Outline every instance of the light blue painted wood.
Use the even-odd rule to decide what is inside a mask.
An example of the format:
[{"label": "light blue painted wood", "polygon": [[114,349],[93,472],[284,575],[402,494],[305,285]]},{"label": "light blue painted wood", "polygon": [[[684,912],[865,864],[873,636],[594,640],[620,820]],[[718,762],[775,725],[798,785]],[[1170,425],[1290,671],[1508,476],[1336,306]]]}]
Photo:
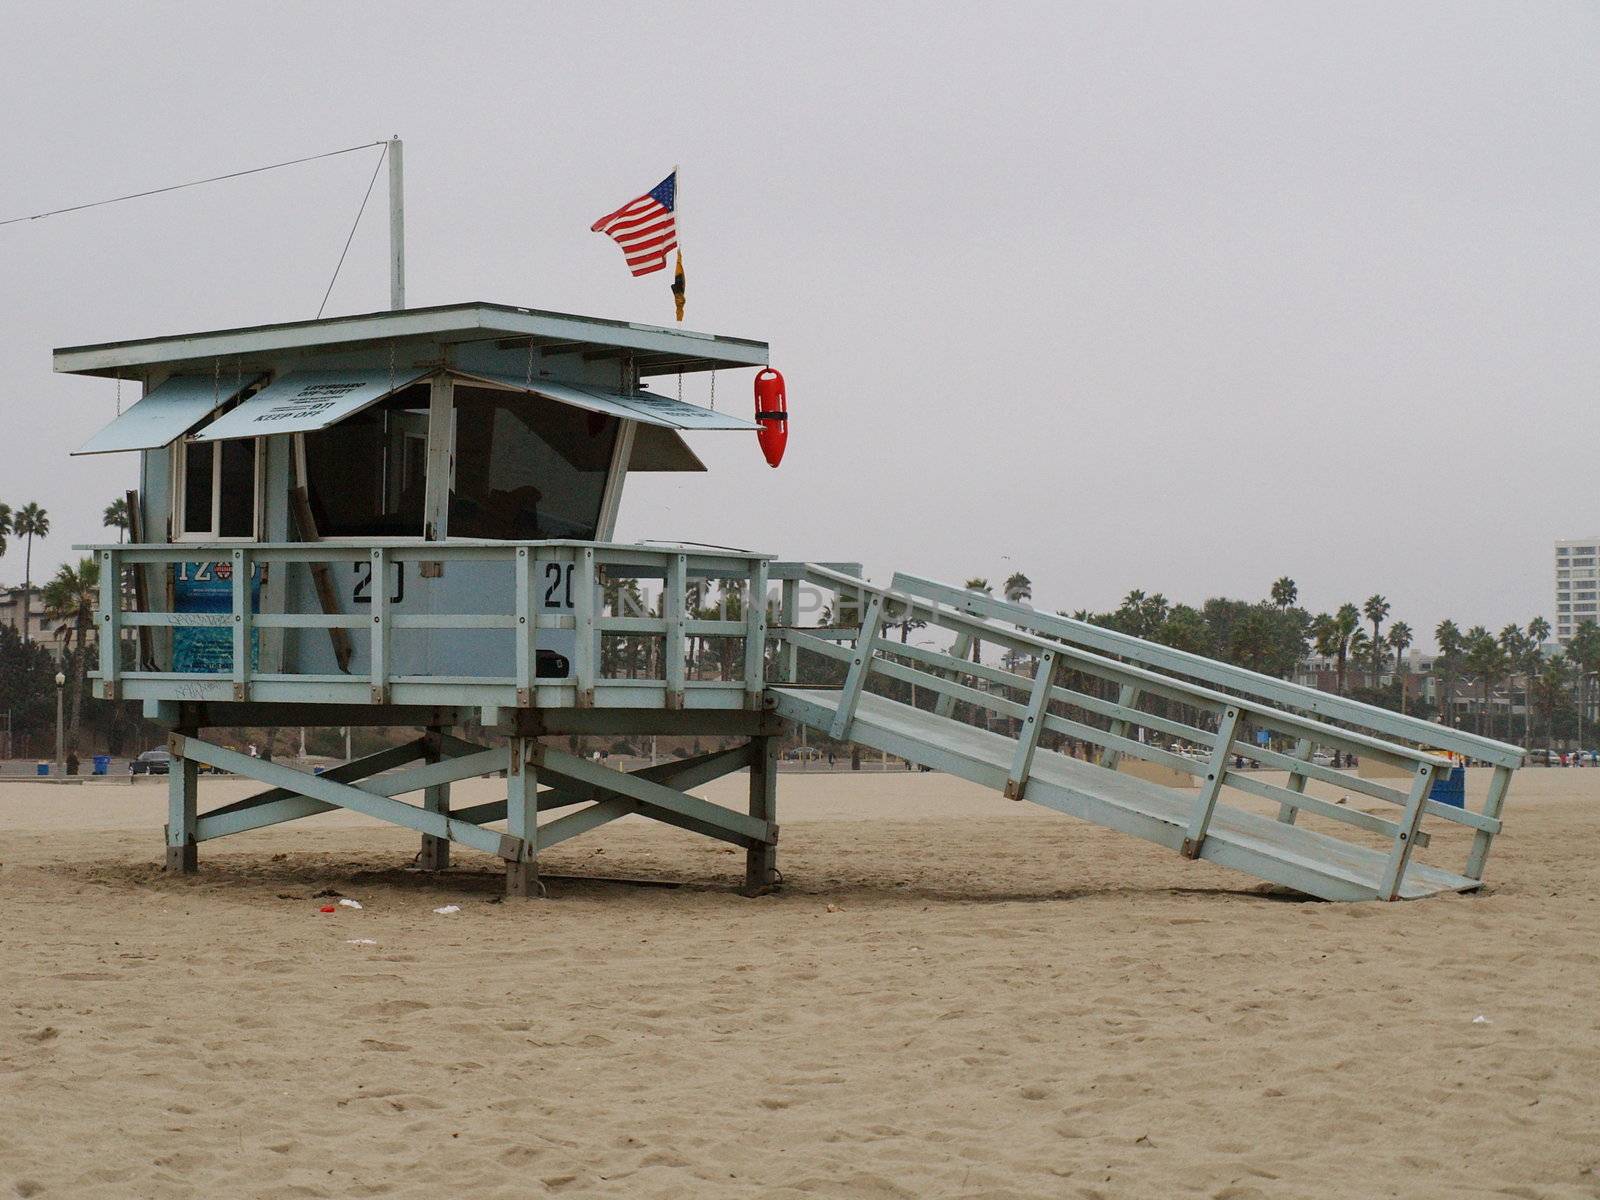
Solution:
[{"label": "light blue painted wood", "polygon": [[[1296,742],[1293,752],[1289,757],[1297,762],[1308,762],[1313,751],[1313,744],[1309,738],[1303,737]],[[1308,775],[1297,767],[1291,767],[1287,790],[1300,794],[1304,793]],[[1297,804],[1281,803],[1278,818],[1282,822],[1291,824],[1295,822],[1299,810]]]},{"label": "light blue painted wood", "polygon": [[1399,831],[1392,845],[1383,878],[1377,891],[1379,899],[1392,900],[1400,898],[1403,879],[1416,843],[1416,837],[1423,810],[1423,803],[1431,788],[1435,775],[1432,765],[1424,763],[1418,765]]},{"label": "light blue painted wood", "polygon": [[[1139,696],[1139,690],[1130,682],[1120,685],[1117,708],[1130,713],[1136,709]],[[1115,736],[1127,736],[1129,721],[1128,717],[1119,714],[1112,720],[1108,731]],[[1117,770],[1120,761],[1121,751],[1109,747],[1102,756],[1101,765],[1110,770]]]},{"label": "light blue painted wood", "polygon": [[103,699],[113,700],[118,698],[122,625],[123,616],[121,601],[122,572],[120,559],[113,550],[103,550],[99,555],[100,572],[97,615],[100,694]]},{"label": "light blue painted wood", "polygon": [[1511,770],[1505,766],[1497,766],[1492,773],[1482,813],[1485,820],[1494,822],[1494,828],[1481,828],[1475,835],[1465,871],[1468,876],[1475,879],[1482,879],[1493,835],[1499,831],[1499,823],[1511,778]]},{"label": "light blue painted wood", "polygon": [[835,741],[847,740],[854,711],[874,662],[874,645],[882,620],[884,603],[882,595],[874,594],[867,602],[856,646],[850,657],[850,665],[842,691],[842,698],[828,731]]},{"label": "light blue painted wood", "polygon": [[536,739],[515,737],[510,740],[507,776],[507,832],[498,851],[505,861],[506,891],[511,896],[530,897],[540,891],[536,863],[540,842],[537,820],[538,803],[537,796],[538,774],[542,749]]},{"label": "light blue painted wood", "polygon": [[[970,631],[961,631],[955,638],[950,656],[956,662],[946,671],[946,677],[954,682],[958,682],[962,674],[967,668],[967,660],[971,653],[973,638]],[[942,691],[935,703],[935,714],[946,719],[953,715],[956,698],[952,693]]]},{"label": "light blue painted wood", "polygon": [[1024,800],[1029,773],[1045,726],[1044,720],[1052,694],[1056,660],[1054,653],[1046,651],[1039,656],[1032,693],[1021,723],[1017,744],[1004,790],[1006,797],[1012,800]]},{"label": "light blue painted wood", "polygon": [[776,830],[768,822],[752,818],[633,774],[623,774],[562,751],[547,746],[542,749],[541,770],[554,778],[577,784],[590,784],[643,802],[655,808],[678,814],[744,837],[766,841],[775,840]]},{"label": "light blue painted wood", "polygon": [[1194,858],[1198,857],[1212,819],[1218,799],[1227,776],[1228,760],[1235,731],[1240,723],[1241,708],[1234,706],[1224,711],[1199,794],[1195,800],[1181,849],[1185,857]]}]

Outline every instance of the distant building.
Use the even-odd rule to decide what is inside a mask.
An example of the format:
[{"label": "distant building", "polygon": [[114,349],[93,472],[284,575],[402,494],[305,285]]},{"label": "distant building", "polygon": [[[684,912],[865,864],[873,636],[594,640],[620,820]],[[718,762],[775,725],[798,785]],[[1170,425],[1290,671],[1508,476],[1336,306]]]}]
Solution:
[{"label": "distant building", "polygon": [[1555,637],[1564,646],[1581,622],[1587,619],[1600,620],[1600,610],[1597,605],[1597,552],[1600,548],[1600,536],[1584,539],[1555,542],[1555,582],[1556,586]]},{"label": "distant building", "polygon": [[[57,658],[61,657],[62,641],[56,635],[57,624],[47,619],[39,585],[35,585],[28,596],[27,619],[27,636],[30,640],[47,646]],[[0,586],[0,626],[10,626],[21,636],[24,632],[24,588]]]}]

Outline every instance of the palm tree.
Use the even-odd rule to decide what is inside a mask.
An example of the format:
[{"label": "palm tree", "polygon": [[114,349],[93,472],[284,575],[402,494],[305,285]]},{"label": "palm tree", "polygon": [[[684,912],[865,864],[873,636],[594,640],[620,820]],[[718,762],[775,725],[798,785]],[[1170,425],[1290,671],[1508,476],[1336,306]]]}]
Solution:
[{"label": "palm tree", "polygon": [[1403,715],[1406,710],[1406,681],[1403,666],[1403,654],[1413,643],[1413,632],[1407,623],[1397,621],[1391,625],[1387,638],[1388,644],[1395,654],[1395,672],[1400,684],[1400,711]]},{"label": "palm tree", "polygon": [[1032,591],[1031,580],[1024,574],[1020,572],[1015,572],[1006,579],[1003,586],[1005,598],[1013,604],[1022,604],[1032,599]]},{"label": "palm tree", "polygon": [[[1328,632],[1331,638],[1331,652],[1336,660],[1337,691],[1343,696],[1346,692],[1346,675],[1352,637],[1359,631],[1360,614],[1354,603],[1346,603],[1339,608],[1329,620]],[[1325,638],[1318,635],[1319,653]]]},{"label": "palm tree", "polygon": [[13,529],[13,513],[11,508],[8,504],[0,503],[0,556],[3,556],[7,547],[7,540]]},{"label": "palm tree", "polygon": [[1442,678],[1443,687],[1440,708],[1440,720],[1442,724],[1451,725],[1454,719],[1454,706],[1453,687],[1465,647],[1464,638],[1457,624],[1449,619],[1444,619],[1436,626],[1435,639],[1439,648],[1439,656],[1435,666]]},{"label": "palm tree", "polygon": [[50,524],[47,512],[35,502],[29,502],[16,512],[11,522],[14,534],[27,537],[23,607],[23,638],[25,642],[31,641],[30,627],[31,573],[31,549],[35,537],[42,539],[49,534]]},{"label": "palm tree", "polygon": [[1270,594],[1272,603],[1281,610],[1286,610],[1295,604],[1298,597],[1297,586],[1294,580],[1286,575],[1278,579],[1271,585]]},{"label": "palm tree", "polygon": [[1600,626],[1592,619],[1584,619],[1577,627],[1567,645],[1567,655],[1578,667],[1577,685],[1579,694],[1579,711],[1578,748],[1582,750],[1583,721],[1587,712],[1589,688],[1588,683],[1590,675],[1600,668]]},{"label": "palm tree", "polygon": [[[984,578],[975,577],[967,579],[964,585],[966,590],[975,591],[985,594],[992,594],[991,586],[988,580]],[[979,641],[975,638],[972,643],[972,662],[981,664],[981,650]]]},{"label": "palm tree", "polygon": [[99,566],[93,557],[84,557],[75,565],[63,564],[55,575],[41,590],[48,617],[61,623],[57,632],[63,640],[63,656],[76,647],[69,721],[66,742],[68,753],[75,756],[79,744],[82,704],[89,659],[88,637],[98,596]]},{"label": "palm tree", "polygon": [[[1469,672],[1477,676],[1482,688],[1482,706],[1477,724],[1479,734],[1484,733],[1484,712],[1489,709],[1491,688],[1504,670],[1505,656],[1500,642],[1482,626],[1471,627],[1465,636],[1466,644],[1466,666]],[[1493,726],[1491,713],[1488,730],[1492,736]]]},{"label": "palm tree", "polygon": [[1373,627],[1371,643],[1374,668],[1371,684],[1374,689],[1379,683],[1376,666],[1378,652],[1384,643],[1381,634],[1381,624],[1388,617],[1391,607],[1388,601],[1381,594],[1374,594],[1363,603],[1362,612]]},{"label": "palm tree", "polygon": [[119,544],[123,543],[125,536],[131,525],[131,517],[128,503],[126,498],[117,498],[107,505],[103,513],[103,526],[117,529],[119,534]]}]

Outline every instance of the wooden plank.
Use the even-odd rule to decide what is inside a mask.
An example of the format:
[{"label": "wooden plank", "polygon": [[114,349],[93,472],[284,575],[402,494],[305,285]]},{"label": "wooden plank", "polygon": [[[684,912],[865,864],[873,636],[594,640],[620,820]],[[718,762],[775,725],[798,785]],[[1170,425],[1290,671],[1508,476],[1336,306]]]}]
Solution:
[{"label": "wooden plank", "polygon": [[1377,890],[1378,898],[1391,901],[1399,898],[1406,867],[1415,848],[1416,836],[1423,811],[1423,805],[1435,777],[1433,769],[1428,763],[1418,765],[1399,831],[1392,845],[1381,883]]},{"label": "wooden plank", "polygon": [[533,692],[537,679],[537,664],[536,660],[537,630],[534,616],[536,593],[534,581],[535,558],[529,547],[519,545],[514,565],[514,611],[516,615],[515,656],[515,677],[519,707],[530,709],[533,705]]},{"label": "wooden plank", "polygon": [[[970,631],[964,630],[958,633],[953,644],[950,657],[964,663],[970,655],[973,643],[973,637]],[[936,715],[943,718],[949,718],[953,715],[956,698],[954,694],[947,691],[940,691],[933,710]],[[951,668],[945,677],[954,683],[960,680],[959,668]]]},{"label": "wooden plank", "polygon": [[[422,871],[432,872],[448,869],[450,860],[450,842],[425,832],[422,836],[417,863]],[[450,783],[442,782],[425,787],[423,794],[423,807],[425,811],[437,813],[448,819],[450,815]],[[439,727],[430,727],[422,740],[421,748],[425,763],[436,764],[444,757],[443,730]]]},{"label": "wooden plank", "polygon": [[169,767],[168,788],[168,818],[166,830],[166,870],[186,874],[197,871],[197,842],[196,831],[199,764],[183,752],[185,737],[175,734],[168,742],[173,754]]},{"label": "wooden plank", "polygon": [[[1139,692],[1136,686],[1130,683],[1125,683],[1120,686],[1118,698],[1118,708],[1125,710],[1134,710],[1138,702]],[[1108,747],[1102,753],[1100,765],[1108,769],[1115,770],[1120,763],[1121,751]],[[1128,719],[1119,715],[1111,721],[1109,732],[1117,737],[1126,736],[1128,728]]]},{"label": "wooden plank", "polygon": [[[1491,778],[1482,813],[1484,817],[1498,824],[1508,792],[1512,772],[1510,768],[1502,765],[1495,768]],[[1473,879],[1482,880],[1488,853],[1492,843],[1493,831],[1479,830],[1475,835],[1464,874]]]},{"label": "wooden plank", "polygon": [[121,669],[122,599],[121,563],[117,551],[108,549],[101,552],[99,566],[100,572],[98,594],[100,696],[105,699],[114,700],[119,697],[119,677]]},{"label": "wooden plank", "polygon": [[673,554],[668,558],[666,578],[664,582],[664,602],[663,611],[666,624],[666,637],[664,647],[664,675],[666,687],[666,708],[680,710],[683,706],[686,676],[687,638],[686,628],[687,614],[687,560],[684,554]]},{"label": "wooden plank", "polygon": [[751,561],[745,602],[744,663],[743,674],[746,696],[746,707],[751,710],[760,710],[765,683],[765,658],[767,627],[767,570],[764,558]]},{"label": "wooden plank", "polygon": [[632,774],[624,774],[545,745],[541,750],[540,769],[555,778],[578,784],[593,784],[604,790],[627,796],[663,810],[696,820],[745,837],[763,840],[775,840],[776,830],[767,823]]},{"label": "wooden plank", "polygon": [[380,705],[387,702],[389,694],[389,669],[390,631],[388,619],[389,591],[387,574],[388,556],[386,548],[376,547],[371,550],[370,622],[371,626],[369,649],[371,702]]},{"label": "wooden plank", "polygon": [[854,651],[850,657],[850,664],[838,707],[828,733],[836,741],[846,741],[855,710],[874,659],[874,645],[882,620],[884,604],[882,596],[874,594],[869,600],[862,620],[861,631]]},{"label": "wooden plank", "polygon": [[[1313,744],[1309,738],[1303,737],[1297,741],[1293,751],[1289,757],[1293,760],[1308,762],[1313,751]],[[1302,770],[1291,768],[1287,790],[1303,795],[1307,782],[1307,774]],[[1288,824],[1293,824],[1297,818],[1298,806],[1286,802],[1280,804],[1278,821]]]},{"label": "wooden plank", "polygon": [[507,831],[498,852],[505,861],[506,895],[516,897],[529,898],[541,892],[536,863],[539,845],[537,785],[540,745],[535,739],[518,737],[511,739],[507,775]]},{"label": "wooden plank", "polygon": [[[318,542],[320,538],[305,486],[301,485],[290,489],[290,508],[297,535],[304,542]],[[325,615],[341,614],[341,608],[327,564],[323,562],[310,562],[309,568],[320,608]],[[349,636],[343,629],[330,627],[329,634],[334,657],[339,671],[349,673],[352,654],[352,645]],[[375,587],[374,591],[383,591],[382,587]]]},{"label": "wooden plank", "polygon": [[1192,859],[1198,857],[1206,836],[1227,771],[1227,762],[1235,730],[1240,722],[1241,710],[1240,706],[1231,706],[1224,711],[1199,795],[1196,799],[1181,848],[1181,854]]},{"label": "wooden plank", "polygon": [[596,680],[598,673],[599,636],[595,625],[598,590],[595,554],[593,548],[584,548],[575,555],[574,578],[575,640],[573,671],[576,687],[575,705],[579,708],[594,708]]},{"label": "wooden plank", "polygon": [[1044,721],[1052,695],[1056,659],[1053,653],[1045,652],[1040,655],[1033,688],[1020,730],[1016,749],[1004,788],[1004,795],[1015,802],[1023,799],[1039,740],[1045,728]]},{"label": "wooden plank", "polygon": [[[750,742],[749,799],[749,817],[764,823],[775,832],[777,828],[777,786],[779,738],[765,735]],[[778,883],[777,860],[777,846],[775,835],[773,839],[750,844],[746,850],[744,895],[755,896],[769,890]]]},{"label": "wooden plank", "polygon": [[235,548],[231,555],[232,576],[230,580],[232,605],[232,674],[234,697],[235,701],[248,701],[252,663],[252,562],[248,551],[243,548]]}]

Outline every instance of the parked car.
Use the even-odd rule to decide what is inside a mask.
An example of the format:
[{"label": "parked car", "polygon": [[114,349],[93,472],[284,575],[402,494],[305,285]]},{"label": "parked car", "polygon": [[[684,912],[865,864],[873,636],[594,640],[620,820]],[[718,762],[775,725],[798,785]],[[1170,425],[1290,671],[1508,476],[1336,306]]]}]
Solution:
[{"label": "parked car", "polygon": [[170,773],[171,755],[167,749],[152,749],[144,752],[130,762],[130,773],[134,775],[146,774],[155,775],[165,775]]}]

